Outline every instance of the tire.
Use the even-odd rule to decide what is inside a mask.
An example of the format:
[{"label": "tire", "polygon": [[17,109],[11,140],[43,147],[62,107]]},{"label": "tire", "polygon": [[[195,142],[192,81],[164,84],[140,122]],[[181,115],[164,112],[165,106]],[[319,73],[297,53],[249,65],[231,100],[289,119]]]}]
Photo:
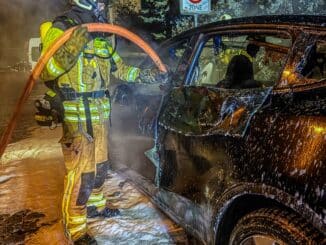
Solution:
[{"label": "tire", "polygon": [[[316,230],[308,223],[304,219],[297,215],[288,211],[276,208],[268,209],[266,208],[257,210],[246,215],[240,219],[234,228],[230,236],[229,245],[245,245],[276,244],[281,245],[285,244],[294,245],[315,245],[326,244],[326,238]],[[263,238],[265,242],[259,240]],[[255,236],[255,240],[251,238]]]}]

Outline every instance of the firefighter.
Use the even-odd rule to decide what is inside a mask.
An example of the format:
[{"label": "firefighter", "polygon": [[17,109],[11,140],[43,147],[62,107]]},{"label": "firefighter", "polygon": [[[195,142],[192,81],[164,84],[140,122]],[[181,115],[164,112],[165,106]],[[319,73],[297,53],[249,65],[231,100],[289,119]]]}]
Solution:
[{"label": "firefighter", "polygon": [[73,26],[78,26],[73,32],[71,37],[53,56],[47,63],[40,77],[51,89],[53,97],[60,97],[63,114],[63,135],[61,141],[66,170],[62,208],[63,220],[66,236],[76,244],[96,244],[96,240],[88,233],[86,221],[88,217],[111,217],[119,214],[119,210],[106,207],[106,199],[103,193],[103,184],[108,170],[108,122],[110,115],[110,99],[108,95],[108,89],[111,73],[116,77],[127,82],[156,82],[162,74],[148,70],[143,70],[124,64],[120,56],[115,52],[108,39],[103,33],[90,34],[85,27],[79,26],[84,23],[107,22],[107,12],[108,0],[70,0],[70,9],[61,16],[56,17],[52,23],[47,22],[41,25],[41,31],[42,53],[46,52],[50,45],[63,34],[65,30]]}]

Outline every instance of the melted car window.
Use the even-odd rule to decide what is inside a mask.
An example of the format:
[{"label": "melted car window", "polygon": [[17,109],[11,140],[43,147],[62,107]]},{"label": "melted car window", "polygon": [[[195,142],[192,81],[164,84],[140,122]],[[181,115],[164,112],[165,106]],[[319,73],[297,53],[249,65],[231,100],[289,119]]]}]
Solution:
[{"label": "melted car window", "polygon": [[228,90],[211,87],[181,87],[173,89],[168,97],[160,119],[160,125],[176,132],[187,135],[210,135],[214,134],[229,135],[240,137],[244,135],[252,117],[261,106],[263,105],[271,91],[271,88],[265,88],[237,90],[232,89]]},{"label": "melted car window", "polygon": [[167,48],[163,54],[161,56],[164,61],[172,72],[175,72],[182,57],[186,49],[188,44],[188,40],[184,40]]},{"label": "melted car window", "polygon": [[244,89],[270,87],[275,84],[279,77],[286,59],[289,48],[291,45],[291,41],[288,37],[257,34],[251,34],[249,35],[229,36],[225,35],[223,36],[219,35],[211,36],[206,42],[199,57],[195,71],[196,75],[193,80],[193,85],[200,86],[211,86],[229,89]]},{"label": "melted car window", "polygon": [[302,75],[309,79],[322,80],[326,79],[326,41],[319,41],[307,47],[306,52],[306,59],[303,59],[304,63],[304,67],[301,72]]},{"label": "melted car window", "polygon": [[160,55],[160,56],[165,64],[169,67],[169,71],[171,72],[173,79],[171,79],[173,86],[178,86],[182,83],[188,66],[190,61],[189,62],[189,57],[193,50],[192,45],[194,45],[196,38],[195,36],[190,38],[184,39],[178,42],[176,42],[166,48],[162,49],[164,50]]}]

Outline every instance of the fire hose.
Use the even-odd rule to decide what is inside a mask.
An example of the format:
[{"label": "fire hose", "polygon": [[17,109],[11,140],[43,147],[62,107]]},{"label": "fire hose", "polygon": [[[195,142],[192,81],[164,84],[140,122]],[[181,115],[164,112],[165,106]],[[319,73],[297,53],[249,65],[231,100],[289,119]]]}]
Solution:
[{"label": "fire hose", "polygon": [[[38,62],[30,75],[22,93],[15,108],[12,116],[1,138],[0,143],[0,157],[2,156],[11,138],[16,125],[23,106],[31,93],[35,83],[38,79],[43,69],[48,61],[54,54],[70,37],[75,27],[69,29],[59,38],[53,44],[40,58]],[[115,35],[121,36],[129,40],[134,43],[138,46],[145,52],[149,55],[160,71],[167,72],[166,68],[154,50],[143,40],[139,36],[124,28],[116,25],[111,24],[95,23],[90,23],[82,25],[87,27],[89,32],[99,32],[117,34]]]}]

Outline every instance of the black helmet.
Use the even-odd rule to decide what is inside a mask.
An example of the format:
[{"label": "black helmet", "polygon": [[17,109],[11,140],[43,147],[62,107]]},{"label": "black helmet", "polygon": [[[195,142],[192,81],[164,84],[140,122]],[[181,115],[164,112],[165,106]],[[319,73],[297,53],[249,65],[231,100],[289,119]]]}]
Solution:
[{"label": "black helmet", "polygon": [[93,10],[97,8],[97,3],[104,3],[107,7],[109,0],[71,0],[71,3],[80,7],[81,8],[88,10]]},{"label": "black helmet", "polygon": [[71,3],[78,6],[83,9],[90,10],[94,10],[97,6],[97,4],[98,0],[71,0]]},{"label": "black helmet", "polygon": [[[70,2],[71,4],[88,11],[92,12],[96,18],[96,21],[104,23],[107,23],[108,21],[107,14],[108,10],[108,6],[109,0],[70,0]],[[101,6],[100,6],[99,3],[105,4]]]}]

